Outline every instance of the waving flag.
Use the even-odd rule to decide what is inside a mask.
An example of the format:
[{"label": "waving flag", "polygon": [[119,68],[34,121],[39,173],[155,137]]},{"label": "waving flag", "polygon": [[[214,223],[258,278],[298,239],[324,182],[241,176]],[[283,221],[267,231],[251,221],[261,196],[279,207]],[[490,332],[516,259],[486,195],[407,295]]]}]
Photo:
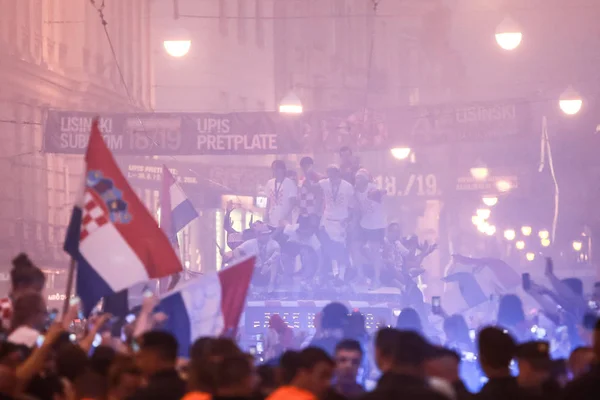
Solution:
[{"label": "waving flag", "polygon": [[215,336],[232,333],[237,329],[241,315],[245,306],[247,292],[249,287],[254,268],[255,259],[251,258],[216,273],[204,275],[179,287],[162,298],[159,307],[168,317],[164,329],[171,332],[178,339],[180,356],[189,357],[189,346],[198,338],[204,336]]},{"label": "waving flag", "polygon": [[176,234],[193,220],[199,216],[192,203],[187,197],[167,167],[163,165],[162,173],[163,177],[160,195],[160,205],[161,209],[160,220],[160,225],[170,239],[172,243],[177,243]]},{"label": "waving flag", "polygon": [[174,274],[182,270],[180,262],[171,244],[154,219],[130,187],[115,162],[100,133],[96,119],[92,125],[86,157],[86,180],[80,197],[73,210],[64,246],[65,251],[77,261],[77,292],[82,301],[84,311],[87,315],[102,297],[111,295],[138,283]]}]

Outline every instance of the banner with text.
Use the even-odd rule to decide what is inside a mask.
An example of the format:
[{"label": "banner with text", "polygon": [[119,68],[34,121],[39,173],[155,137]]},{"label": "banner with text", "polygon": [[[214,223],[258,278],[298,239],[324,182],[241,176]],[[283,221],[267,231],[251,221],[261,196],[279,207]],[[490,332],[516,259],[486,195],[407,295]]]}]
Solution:
[{"label": "banner with text", "polygon": [[[382,111],[371,110],[352,112],[343,111],[307,112],[301,115],[286,115],[273,112],[245,112],[225,114],[193,113],[166,113],[106,114],[100,115],[100,129],[109,148],[116,154],[143,155],[217,155],[240,154],[286,154],[336,151],[345,144],[356,150],[370,150],[387,149],[400,146],[411,146],[531,135],[533,131],[527,102],[512,102],[487,104],[487,103],[451,106],[414,107]],[[85,152],[92,120],[96,113],[51,111],[47,115],[44,138],[44,151],[50,153],[80,154]]]}]

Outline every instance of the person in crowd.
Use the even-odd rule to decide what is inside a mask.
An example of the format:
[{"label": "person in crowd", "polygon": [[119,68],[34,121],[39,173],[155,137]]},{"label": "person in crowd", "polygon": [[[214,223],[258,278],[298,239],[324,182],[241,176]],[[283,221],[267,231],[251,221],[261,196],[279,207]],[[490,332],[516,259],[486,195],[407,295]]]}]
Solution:
[{"label": "person in crowd", "polygon": [[337,391],[348,399],[357,397],[363,394],[365,391],[363,387],[357,383],[358,374],[364,355],[361,344],[357,341],[352,339],[346,339],[339,342],[336,347],[334,360],[336,364],[334,383],[334,387]]},{"label": "person in crowd", "polygon": [[345,277],[346,268],[350,265],[350,261],[346,245],[347,233],[347,229],[353,206],[354,198],[354,190],[353,185],[342,179],[338,166],[330,166],[326,169],[328,178],[321,180],[319,184],[323,192],[325,206],[321,223],[322,229],[319,238],[324,249],[325,255],[331,260],[336,262],[338,272],[337,276],[340,281],[344,281]]},{"label": "person in crowd", "polygon": [[239,246],[234,250],[234,259],[239,259],[252,256],[256,257],[256,267],[252,281],[252,285],[260,287],[267,286],[268,293],[274,291],[279,270],[280,270],[280,258],[281,252],[279,243],[271,237],[272,231],[268,226],[261,222],[254,223],[254,229],[256,233],[256,238],[248,240]]},{"label": "person in crowd", "polygon": [[565,388],[563,398],[565,400],[588,400],[597,399],[600,394],[600,320],[595,324],[593,350],[596,357],[589,371],[571,382]]},{"label": "person in crowd", "polygon": [[461,356],[455,351],[442,347],[435,347],[425,362],[425,372],[428,377],[440,379],[451,384],[457,400],[471,400],[475,397],[468,389],[460,378],[460,370]]},{"label": "person in crowd", "polygon": [[270,365],[263,364],[257,367],[258,383],[256,390],[256,397],[261,398],[266,398],[276,390],[279,385],[277,378],[276,368]]},{"label": "person in crowd", "polygon": [[595,281],[591,298],[593,308],[597,311],[600,310],[600,281],[596,282]]},{"label": "person in crowd", "polygon": [[[319,217],[313,214],[299,219],[297,224],[287,225],[283,230],[283,238],[281,246],[282,264],[290,277],[293,275],[299,276],[304,287],[308,288],[320,270],[323,261],[322,259],[321,244],[317,236],[319,224]],[[301,270],[296,274],[296,260],[299,256],[301,264]]]},{"label": "person in crowd", "polygon": [[509,331],[512,336],[516,338],[518,342],[526,341],[530,336],[530,325],[526,319],[521,299],[517,296],[513,294],[502,296],[498,307],[497,322],[496,320],[497,325]]},{"label": "person in crowd", "polygon": [[294,334],[292,330],[282,318],[277,314],[273,314],[270,318],[268,331],[266,336],[265,347],[265,359],[268,360],[274,359],[280,357],[285,351],[294,349]]},{"label": "person in crowd", "polygon": [[331,382],[335,365],[334,361],[320,348],[309,347],[298,353],[292,353],[295,360],[295,370],[292,378],[289,383],[280,387],[269,396],[266,400],[315,400],[321,398],[327,393],[331,386]]},{"label": "person in crowd", "polygon": [[320,333],[314,337],[309,346],[320,348],[327,352],[332,358],[333,356],[338,342],[344,338],[348,323],[348,318],[349,310],[343,304],[334,302],[325,306],[321,313]]},{"label": "person in crowd", "polygon": [[146,382],[146,386],[135,393],[130,399],[133,400],[144,400],[149,399],[178,400],[182,398],[186,392],[186,384],[180,377],[176,369],[178,350],[178,344],[176,339],[170,333],[159,331],[149,331],[142,335],[138,340],[139,350],[136,355],[136,365],[140,370]]},{"label": "person in crowd", "polygon": [[568,367],[573,379],[577,379],[589,371],[595,360],[595,355],[592,347],[577,347],[572,351],[568,360]]},{"label": "person in crowd", "polygon": [[568,367],[566,359],[562,358],[560,359],[556,359],[552,360],[551,372],[551,376],[550,381],[558,385],[561,389],[565,387],[570,380]]},{"label": "person in crowd", "polygon": [[12,343],[26,346],[28,348],[32,348],[39,344],[42,337],[42,332],[47,321],[47,316],[46,303],[39,292],[33,291],[19,295],[13,305],[13,312],[10,331],[7,340]]},{"label": "person in crowd", "polygon": [[132,397],[140,387],[142,382],[141,370],[135,365],[135,360],[131,357],[123,355],[119,355],[114,358],[107,372],[107,400],[126,400]]},{"label": "person in crowd", "polygon": [[480,331],[478,337],[479,357],[480,365],[488,380],[479,393],[477,397],[482,400],[494,400],[515,399],[519,398],[520,392],[516,378],[511,376],[510,365],[516,351],[516,345],[514,340],[510,335],[499,328],[495,327],[486,327]]},{"label": "person in crowd", "polygon": [[375,357],[377,365],[383,374],[379,380],[375,389],[371,392],[364,395],[361,399],[368,400],[390,399],[394,398],[412,400],[424,399],[431,400],[442,400],[447,398],[431,387],[426,379],[425,372],[425,362],[432,350],[431,346],[418,334],[414,332],[396,330],[389,328],[383,328],[377,334],[375,340]]},{"label": "person in crowd", "polygon": [[44,288],[46,279],[44,273],[37,267],[33,264],[26,254],[22,253],[12,260],[13,267],[10,272],[10,279],[11,285],[8,297],[0,299],[0,318],[1,328],[7,331],[10,329],[13,310],[13,302],[23,294],[33,292],[41,294]]},{"label": "person in crowd", "polygon": [[314,160],[310,157],[303,157],[300,161],[300,166],[304,178],[301,183],[298,196],[299,220],[312,216],[316,216],[320,220],[324,208],[323,193],[318,182],[326,177],[315,171],[314,166]]},{"label": "person in crowd", "polygon": [[466,352],[474,353],[475,352],[473,340],[471,339],[468,326],[463,316],[459,314],[456,314],[444,319],[443,328],[446,338],[446,346],[459,352],[459,353]]},{"label": "person in crowd", "polygon": [[366,169],[361,169],[357,171],[355,181],[355,194],[357,202],[358,231],[357,240],[353,243],[354,249],[354,260],[357,265],[359,283],[365,280],[363,257],[362,254],[366,255],[367,263],[372,266],[374,272],[371,289],[378,289],[381,285],[381,274],[383,266],[382,250],[385,240],[387,219],[383,204],[383,199],[386,193],[385,190],[378,189],[372,181],[370,174]]},{"label": "person in crowd", "polygon": [[266,185],[267,201],[267,206],[266,210],[267,222],[268,226],[273,230],[286,225],[292,222],[292,213],[296,205],[297,193],[297,184],[287,176],[286,164],[281,160],[274,160],[271,166],[273,174],[273,178],[268,181]]},{"label": "person in crowd", "polygon": [[344,146],[339,149],[340,167],[341,178],[353,186],[355,185],[356,174],[361,167],[359,158],[353,154],[352,150],[348,146]]},{"label": "person in crowd", "polygon": [[530,341],[519,345],[516,350],[516,359],[518,363],[519,373],[517,377],[517,382],[520,389],[526,396],[534,398],[552,399],[560,397],[560,387],[557,382],[551,381],[551,374],[552,362],[550,358],[550,347],[547,342],[539,341]]},{"label": "person in crowd", "polygon": [[403,331],[411,331],[416,333],[420,335],[424,335],[424,331],[421,319],[418,313],[412,308],[404,308],[400,313],[397,320],[396,325],[396,329]]},{"label": "person in crowd", "polygon": [[201,337],[194,342],[191,348],[190,353],[189,373],[188,386],[189,391],[184,400],[193,400],[202,399],[215,393],[214,371],[225,358],[235,357],[243,354],[242,352],[233,340],[226,338],[221,338]]},{"label": "person in crowd", "polygon": [[241,354],[230,356],[223,359],[217,364],[215,370],[213,371],[215,388],[212,400],[235,400],[248,399],[252,398],[255,391],[255,370],[251,359],[246,355]]}]

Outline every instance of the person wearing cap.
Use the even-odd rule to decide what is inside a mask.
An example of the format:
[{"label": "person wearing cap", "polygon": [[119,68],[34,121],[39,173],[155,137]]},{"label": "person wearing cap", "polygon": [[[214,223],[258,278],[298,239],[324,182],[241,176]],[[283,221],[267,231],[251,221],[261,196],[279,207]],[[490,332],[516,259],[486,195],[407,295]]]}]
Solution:
[{"label": "person wearing cap", "polygon": [[345,279],[345,272],[350,263],[348,252],[346,247],[347,227],[354,201],[354,190],[353,186],[342,178],[339,168],[334,165],[330,165],[327,169],[327,178],[320,181],[319,184],[323,193],[325,206],[321,222],[322,230],[319,237],[325,254],[329,258],[337,263],[338,271],[338,279],[342,281]]},{"label": "person wearing cap", "polygon": [[548,342],[542,341],[529,341],[519,345],[516,350],[516,358],[518,363],[519,373],[517,380],[519,388],[529,397],[539,397],[545,399],[550,399],[557,398],[560,394],[560,387],[555,383],[550,380],[551,376],[552,362],[550,355],[550,347]]},{"label": "person wearing cap", "polygon": [[295,206],[297,194],[297,184],[287,176],[286,164],[281,160],[274,160],[271,166],[273,174],[273,178],[268,181],[266,185],[267,200],[266,217],[266,222],[272,229],[276,229],[282,226],[287,222],[292,222],[292,213]]},{"label": "person wearing cap", "polygon": [[562,399],[567,400],[591,400],[600,398],[600,319],[595,323],[594,331],[593,350],[596,357],[595,361],[592,365],[587,373],[569,383],[565,388]]},{"label": "person wearing cap", "polygon": [[378,189],[372,181],[370,173],[365,168],[357,170],[355,184],[355,194],[357,202],[358,230],[357,240],[353,244],[353,259],[358,267],[358,279],[360,284],[364,279],[364,275],[362,259],[361,255],[366,255],[367,261],[373,268],[374,274],[374,278],[371,283],[371,289],[378,289],[381,285],[381,273],[383,264],[382,251],[385,240],[387,222],[387,218],[383,205],[383,199],[385,195],[385,190]]},{"label": "person wearing cap", "polygon": [[280,269],[280,245],[271,236],[273,231],[265,224],[258,221],[254,223],[253,228],[257,236],[243,243],[234,250],[234,259],[238,260],[243,258],[256,257],[256,266],[252,280],[252,285],[259,286],[267,286],[268,293],[274,291],[277,275]]}]

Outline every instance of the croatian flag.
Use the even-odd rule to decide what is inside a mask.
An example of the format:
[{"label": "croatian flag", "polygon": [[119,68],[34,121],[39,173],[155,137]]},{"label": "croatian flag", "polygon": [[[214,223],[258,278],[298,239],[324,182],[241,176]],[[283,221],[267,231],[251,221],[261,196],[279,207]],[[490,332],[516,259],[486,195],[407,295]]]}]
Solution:
[{"label": "croatian flag", "polygon": [[167,167],[163,164],[162,175],[163,173],[162,185],[160,195],[160,205],[161,209],[160,220],[160,226],[167,235],[173,244],[177,246],[177,239],[176,234],[193,220],[199,216],[192,203],[187,197]]},{"label": "croatian flag", "polygon": [[247,293],[255,265],[255,258],[250,258],[216,273],[204,275],[181,286],[163,297],[158,308],[168,316],[163,329],[172,333],[178,339],[180,356],[188,358],[190,345],[199,337],[227,335],[235,333],[245,306]]},{"label": "croatian flag", "polygon": [[81,194],[73,210],[66,237],[64,248],[77,263],[77,277],[76,284],[77,292],[82,301],[83,311],[87,315],[101,298],[116,293],[141,282],[174,274],[182,270],[181,264],[171,244],[152,216],[133,191],[120,171],[100,133],[96,119],[92,125],[86,157],[86,180]]}]

